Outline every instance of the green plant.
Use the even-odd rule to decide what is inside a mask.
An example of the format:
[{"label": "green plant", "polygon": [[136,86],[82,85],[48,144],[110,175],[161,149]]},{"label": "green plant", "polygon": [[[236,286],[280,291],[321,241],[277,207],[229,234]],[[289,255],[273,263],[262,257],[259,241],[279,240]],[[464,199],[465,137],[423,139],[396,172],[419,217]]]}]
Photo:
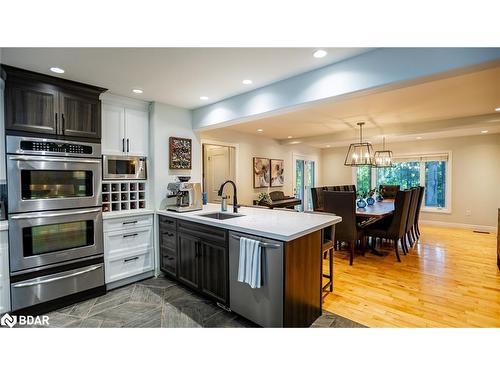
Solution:
[{"label": "green plant", "polygon": [[368,196],[368,191],[363,189],[357,191],[357,195],[358,199],[366,199]]},{"label": "green plant", "polygon": [[268,192],[262,192],[258,194],[258,201],[261,202],[269,204],[273,203],[272,202],[272,200]]}]

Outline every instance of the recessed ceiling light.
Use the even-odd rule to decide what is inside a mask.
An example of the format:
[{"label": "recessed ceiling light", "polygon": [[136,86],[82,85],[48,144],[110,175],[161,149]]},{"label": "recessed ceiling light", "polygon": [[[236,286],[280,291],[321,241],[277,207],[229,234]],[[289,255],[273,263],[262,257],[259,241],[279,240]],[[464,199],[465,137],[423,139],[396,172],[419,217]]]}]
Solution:
[{"label": "recessed ceiling light", "polygon": [[495,111],[500,112],[500,107],[496,107],[498,108],[495,108]]},{"label": "recessed ceiling light", "polygon": [[294,138],[290,135],[286,137],[289,139]]},{"label": "recessed ceiling light", "polygon": [[421,140],[422,138],[423,137],[419,136],[415,138],[418,140]]},{"label": "recessed ceiling light", "polygon": [[325,50],[319,49],[317,50],[313,53],[313,56],[316,58],[322,58],[326,56],[327,54],[327,52]]},{"label": "recessed ceiling light", "polygon": [[61,74],[65,72],[64,69],[63,69],[59,67],[51,67],[50,70],[51,71],[55,73]]},{"label": "recessed ceiling light", "polygon": [[133,89],[133,91],[132,89],[133,93],[138,94],[142,94],[143,92],[143,90],[141,89]]},{"label": "recessed ceiling light", "polygon": [[294,141],[290,142],[290,144],[299,144],[302,142],[298,141]]},{"label": "recessed ceiling light", "polygon": [[249,79],[245,79],[241,82],[246,85],[250,85],[254,82],[253,81]]},{"label": "recessed ceiling light", "polygon": [[200,96],[200,100],[207,100],[210,99],[206,96]]},{"label": "recessed ceiling light", "polygon": [[326,145],[327,149],[328,148],[332,147],[330,145]]},{"label": "recessed ceiling light", "polygon": [[486,130],[482,130],[481,133],[484,134],[488,133],[490,131]]},{"label": "recessed ceiling light", "polygon": [[257,132],[263,132],[263,129],[257,129]]}]

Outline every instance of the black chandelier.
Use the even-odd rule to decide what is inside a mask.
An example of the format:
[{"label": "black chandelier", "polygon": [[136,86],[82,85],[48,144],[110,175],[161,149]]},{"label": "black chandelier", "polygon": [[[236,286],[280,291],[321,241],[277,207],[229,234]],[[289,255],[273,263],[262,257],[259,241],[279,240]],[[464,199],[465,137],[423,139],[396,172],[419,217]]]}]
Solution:
[{"label": "black chandelier", "polygon": [[365,122],[360,122],[356,124],[360,127],[360,142],[356,143],[350,144],[348,152],[345,161],[344,165],[353,167],[371,165],[369,166],[373,166],[374,161],[373,154],[373,148],[371,143],[367,142],[363,142],[362,133],[362,128]]},{"label": "black chandelier", "polygon": [[383,168],[392,167],[392,162],[393,156],[392,151],[388,150],[385,150],[385,136],[383,139],[383,149],[380,151],[376,151],[373,158],[374,162],[373,166],[379,168]]}]

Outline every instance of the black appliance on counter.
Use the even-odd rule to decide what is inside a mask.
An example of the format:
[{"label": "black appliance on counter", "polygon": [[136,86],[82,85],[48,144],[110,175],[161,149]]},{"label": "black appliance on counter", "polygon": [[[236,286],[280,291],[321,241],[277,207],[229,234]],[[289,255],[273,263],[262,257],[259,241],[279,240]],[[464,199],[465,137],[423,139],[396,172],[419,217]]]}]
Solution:
[{"label": "black appliance on counter", "polygon": [[11,296],[13,312],[34,312],[39,313],[72,303],[76,301],[105,293],[103,253],[103,242],[101,200],[101,145],[94,143],[6,135],[8,205]]}]

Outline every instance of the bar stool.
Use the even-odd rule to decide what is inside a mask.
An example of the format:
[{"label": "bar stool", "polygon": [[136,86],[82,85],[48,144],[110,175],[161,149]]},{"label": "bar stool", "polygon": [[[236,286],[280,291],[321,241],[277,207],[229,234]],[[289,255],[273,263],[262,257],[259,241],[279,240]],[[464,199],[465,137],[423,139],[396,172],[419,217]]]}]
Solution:
[{"label": "bar stool", "polygon": [[[322,243],[322,269],[322,277],[327,279],[328,281],[326,284],[321,286],[322,290],[322,296],[323,300],[329,293],[333,291],[333,253],[335,241],[335,226],[331,226],[323,229],[321,233]],[[327,258],[328,256],[328,273],[324,273],[324,264],[323,260]]]}]

